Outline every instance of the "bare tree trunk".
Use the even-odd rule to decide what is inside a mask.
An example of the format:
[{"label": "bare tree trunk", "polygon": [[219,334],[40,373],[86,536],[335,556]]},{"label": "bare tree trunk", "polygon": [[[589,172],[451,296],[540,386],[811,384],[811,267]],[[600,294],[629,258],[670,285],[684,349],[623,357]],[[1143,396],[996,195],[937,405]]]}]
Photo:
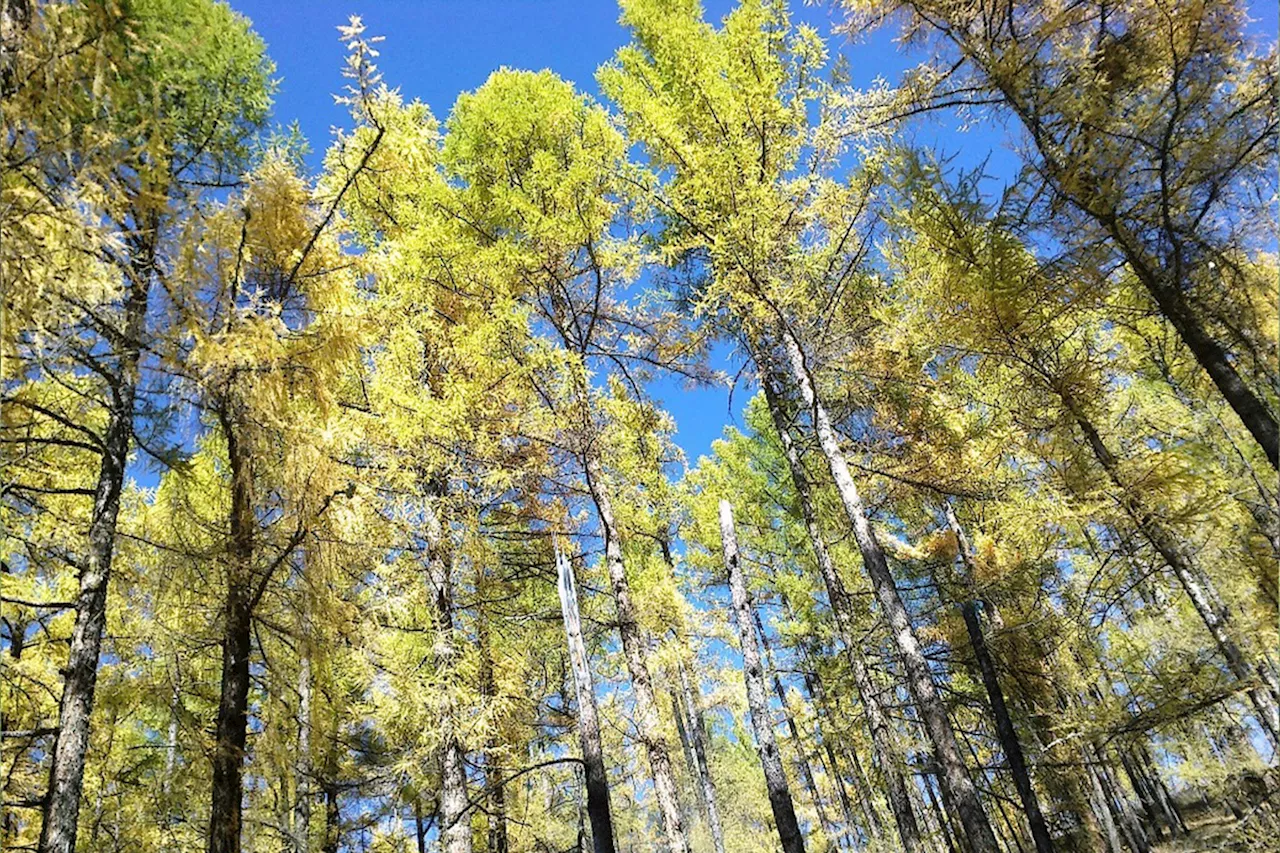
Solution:
[{"label": "bare tree trunk", "polygon": [[[299,662],[298,685],[299,698],[298,713],[298,738],[295,768],[295,802],[293,818],[293,843],[295,853],[309,853],[309,835],[311,811],[311,727],[312,681],[311,658],[305,646],[309,639],[304,636],[301,640],[303,647]],[[304,613],[304,634],[309,634],[309,623]]]},{"label": "bare tree trunk", "polygon": [[578,707],[578,728],[584,766],[587,807],[595,853],[616,853],[607,781],[593,683],[582,633],[575,580],[569,560],[557,547],[555,552],[558,578],[558,588]]},{"label": "bare tree trunk", "polygon": [[852,608],[847,593],[822,536],[810,488],[810,483],[792,434],[792,430],[782,406],[782,399],[766,366],[761,365],[761,374],[767,402],[787,460],[810,541],[851,666],[871,736],[874,751],[885,785],[886,795],[895,818],[900,840],[906,853],[917,853],[921,850],[919,828],[912,809],[904,775],[899,767],[886,714],[857,643]]},{"label": "bare tree trunk", "polygon": [[684,703],[689,710],[690,720],[690,735],[706,812],[709,832],[712,838],[714,853],[725,853],[724,834],[719,812],[718,796],[709,764],[709,740],[701,704],[697,693],[693,691],[687,671],[683,664],[678,664],[677,671]]},{"label": "bare tree trunk", "polygon": [[[677,660],[675,669],[679,685],[679,695],[673,690],[673,704],[684,708],[684,716],[688,726],[682,729],[682,738],[687,738],[686,749],[691,750],[691,771],[697,782],[698,799],[706,819],[708,831],[711,837],[714,853],[725,853],[723,828],[721,823],[717,793],[709,764],[709,740],[699,695],[693,691],[684,660]],[[675,565],[670,542],[670,525],[659,537],[661,552],[673,582],[676,580]],[[697,651],[692,645],[687,631],[682,625],[679,629],[681,642],[696,662]],[[677,722],[683,718],[677,709],[676,714]]]},{"label": "bare tree trunk", "polygon": [[770,673],[774,692],[779,701],[789,733],[796,750],[796,768],[799,772],[804,785],[815,807],[824,830],[833,841],[838,839],[840,834],[827,813],[804,747],[802,735],[789,707],[784,686],[779,675],[767,634],[758,610],[753,607],[751,609],[755,629],[759,638],[765,669]]},{"label": "bare tree trunk", "polygon": [[[1037,853],[1052,853],[1053,845],[1011,716],[1008,710],[993,659],[987,646],[975,601],[970,600],[961,605],[962,613],[978,668],[991,705],[998,738],[1007,761],[1029,825]],[[972,595],[976,575],[967,535],[958,520],[949,501],[945,506],[946,517],[957,541],[957,548],[965,570],[965,582]]]},{"label": "bare tree trunk", "polygon": [[973,853],[999,853],[999,848],[976,788],[963,762],[952,726],[917,638],[908,613],[895,584],[882,548],[871,526],[836,433],[825,407],[818,398],[801,348],[790,329],[780,329],[792,378],[812,416],[816,435],[854,534],[883,616],[890,628],[909,689],[932,746],[944,798],[957,812]]},{"label": "bare tree trunk", "polygon": [[253,475],[248,450],[240,434],[241,418],[234,392],[230,392],[219,408],[231,471],[230,550],[228,557],[228,580],[223,619],[221,692],[215,728],[210,819],[207,848],[210,853],[240,853],[242,838],[242,777],[247,731],[252,619],[252,606],[256,518],[253,507]]},{"label": "bare tree trunk", "polygon": [[657,704],[646,659],[647,646],[641,635],[622,556],[621,543],[610,496],[598,460],[589,449],[583,456],[587,484],[596,507],[605,543],[605,561],[617,608],[619,631],[636,700],[637,730],[646,750],[654,780],[654,791],[662,818],[667,847],[670,853],[687,853],[688,848],[677,788],[665,739],[661,730]]},{"label": "bare tree trunk", "polygon": [[740,562],[731,505],[722,499],[719,503],[719,518],[724,560],[740,637],[744,676],[752,725],[774,819],[784,853],[803,853],[804,847],[786,777],[774,735],[767,693],[764,682],[765,675],[756,639],[752,608]]},{"label": "bare tree trunk", "polygon": [[[154,267],[154,239],[156,224],[153,218],[147,255],[132,267],[121,341],[114,371],[102,371],[109,375],[108,419],[103,439],[99,475],[94,491],[87,550],[80,568],[75,620],[70,641],[49,776],[39,847],[40,853],[74,853],[77,825],[102,637],[105,627],[108,586],[115,542],[118,513],[133,432],[138,371],[151,280]],[[14,4],[15,11],[25,8],[25,3]]]},{"label": "bare tree trunk", "polygon": [[1060,396],[1064,406],[1082,432],[1096,459],[1118,491],[1124,509],[1139,531],[1172,569],[1205,625],[1233,675],[1245,684],[1257,682],[1248,692],[1259,722],[1273,745],[1280,748],[1280,689],[1265,659],[1250,665],[1235,637],[1230,613],[1208,577],[1200,570],[1179,540],[1126,484],[1120,470],[1119,462],[1106,445],[1097,429],[1071,394],[1058,384],[1052,388]]}]

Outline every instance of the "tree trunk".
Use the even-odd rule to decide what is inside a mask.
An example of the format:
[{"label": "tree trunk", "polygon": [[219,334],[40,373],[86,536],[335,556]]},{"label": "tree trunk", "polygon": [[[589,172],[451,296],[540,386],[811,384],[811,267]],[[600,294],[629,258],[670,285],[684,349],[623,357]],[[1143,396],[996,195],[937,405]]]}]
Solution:
[{"label": "tree trunk", "polygon": [[761,657],[757,645],[751,604],[740,562],[731,505],[725,499],[719,502],[719,518],[724,560],[740,637],[744,676],[752,726],[774,819],[784,853],[803,853],[804,847],[786,777],[774,735]]},{"label": "tree trunk", "polygon": [[803,738],[787,701],[785,688],[779,675],[770,644],[759,611],[752,606],[751,611],[754,625],[763,653],[764,668],[770,673],[774,692],[779,701],[790,736],[796,751],[796,768],[813,803],[824,830],[832,841],[838,840],[840,834],[835,825],[828,815],[804,748]]},{"label": "tree trunk", "polygon": [[339,797],[339,791],[337,785],[332,780],[324,787],[325,813],[324,838],[321,853],[338,853],[341,842],[341,821]]},{"label": "tree trunk", "polygon": [[[683,716],[677,709],[676,716],[678,722],[684,717],[688,722],[681,735],[689,740],[685,747],[692,752],[691,772],[697,781],[698,800],[706,818],[708,831],[711,837],[714,853],[725,853],[723,829],[720,818],[717,794],[708,759],[709,741],[699,695],[693,692],[684,660],[676,660],[676,673],[679,684],[679,695],[673,690],[673,704],[684,708]],[[670,526],[658,537],[663,558],[674,584],[676,580],[675,564],[671,549]],[[678,628],[681,641],[696,663],[697,650],[692,647],[685,625]]]},{"label": "tree trunk", "polygon": [[587,796],[587,810],[591,826],[594,853],[616,853],[607,780],[603,757],[598,715],[592,678],[582,634],[575,579],[568,559],[557,547],[555,552],[558,578],[558,588],[578,707],[578,727],[584,767]]},{"label": "tree trunk", "polygon": [[[500,769],[494,766],[494,756],[498,743],[497,736],[490,736],[486,742],[484,762],[488,821],[488,845],[485,853],[508,853],[509,849],[505,791],[505,785],[500,774]],[[497,693],[494,675],[492,649],[487,617],[482,613],[478,621],[478,632],[481,649],[481,693],[487,703],[493,701]]]},{"label": "tree trunk", "polygon": [[[471,853],[473,846],[472,830],[470,821],[464,748],[456,730],[456,710],[451,703],[441,713],[441,742],[439,756],[441,775],[439,814],[443,853]],[[455,646],[458,640],[454,635],[451,561],[439,512],[429,503],[444,498],[447,492],[446,484],[439,478],[432,480],[427,486],[428,502],[424,508],[424,530],[427,543],[428,575],[435,597],[437,626],[433,659],[438,672],[451,673],[457,657]]]},{"label": "tree trunk", "polygon": [[905,853],[919,853],[921,849],[919,828],[912,809],[905,778],[897,761],[888,719],[857,644],[851,603],[821,533],[808,479],[787,418],[782,406],[782,397],[766,365],[761,364],[760,370],[767,403],[789,466],[810,541],[849,660],[864,711],[888,799]]},{"label": "tree trunk", "polygon": [[[1029,825],[1037,853],[1052,853],[1053,845],[1011,716],[1008,710],[993,659],[987,646],[976,603],[971,599],[962,604],[962,614],[979,671],[991,705],[998,738],[1007,761]],[[968,539],[949,502],[945,506],[946,517],[957,541],[957,546],[965,571],[965,581],[970,593],[974,595],[976,573]]]},{"label": "tree trunk", "polygon": [[[311,747],[310,743],[311,731],[312,683],[311,658],[305,647],[307,640],[305,636],[301,641],[304,645],[299,663],[298,686],[299,697],[298,714],[298,750],[295,767],[295,802],[293,818],[293,844],[295,853],[308,853],[311,809]],[[309,634],[309,622],[304,618],[304,632]]]},{"label": "tree trunk", "polygon": [[228,556],[228,583],[224,606],[222,652],[221,693],[217,713],[213,759],[212,794],[207,850],[211,853],[239,853],[241,846],[242,775],[247,731],[252,619],[252,587],[256,518],[253,507],[253,474],[248,449],[240,433],[241,417],[233,391],[219,407],[231,474],[230,493],[230,552]]},{"label": "tree trunk", "polygon": [[718,798],[709,762],[709,740],[698,694],[693,691],[687,670],[682,664],[678,664],[677,672],[685,705],[689,710],[691,740],[706,812],[709,832],[712,838],[714,853],[725,853],[724,834],[719,813]]},{"label": "tree trunk", "polygon": [[1137,251],[1132,237],[1118,230],[1120,226],[1113,221],[1112,230],[1131,262],[1137,278],[1141,281],[1176,332],[1262,449],[1273,468],[1280,468],[1280,427],[1268,408],[1236,371],[1226,350],[1209,332],[1191,307],[1182,291],[1180,282],[1170,282]]},{"label": "tree trunk", "polygon": [[80,568],[75,620],[71,635],[51,764],[39,845],[39,853],[74,853],[79,809],[101,645],[106,622],[107,596],[120,501],[133,431],[138,369],[154,260],[154,238],[146,258],[132,267],[124,318],[123,340],[110,381],[107,422],[88,535],[88,548]]},{"label": "tree trunk", "polygon": [[895,584],[882,548],[873,530],[826,409],[819,399],[799,344],[788,328],[781,330],[791,376],[812,416],[816,435],[854,534],[877,599],[896,646],[909,689],[932,746],[944,798],[957,812],[973,853],[999,853],[999,848],[977,790],[964,765],[952,726],[917,638],[908,613]]},{"label": "tree trunk", "polygon": [[1205,625],[1233,675],[1244,683],[1259,682],[1247,691],[1259,722],[1274,746],[1280,746],[1280,688],[1265,661],[1250,665],[1235,638],[1229,612],[1207,575],[1200,571],[1180,541],[1126,484],[1121,474],[1119,462],[1106,445],[1097,429],[1072,395],[1059,384],[1052,389],[1059,395],[1065,408],[1082,432],[1094,456],[1117,490],[1126,513],[1144,537],[1172,569]]},{"label": "tree trunk", "polygon": [[621,543],[610,496],[598,460],[589,449],[584,455],[584,467],[588,488],[596,506],[605,544],[605,561],[617,609],[619,631],[629,674],[635,694],[637,732],[645,747],[654,780],[654,791],[662,818],[668,853],[687,853],[688,847],[675,779],[665,739],[661,731],[657,704],[646,660],[647,646],[641,635],[622,556]]}]

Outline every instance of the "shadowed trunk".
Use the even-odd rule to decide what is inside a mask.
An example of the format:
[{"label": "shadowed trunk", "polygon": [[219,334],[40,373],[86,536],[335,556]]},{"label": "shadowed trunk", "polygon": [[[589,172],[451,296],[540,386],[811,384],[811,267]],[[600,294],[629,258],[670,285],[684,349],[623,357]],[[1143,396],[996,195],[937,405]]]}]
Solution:
[{"label": "shadowed trunk", "polygon": [[232,391],[218,410],[225,435],[231,477],[230,542],[227,571],[227,587],[223,618],[221,693],[216,719],[212,782],[212,796],[207,850],[211,853],[240,853],[242,836],[243,768],[247,729],[252,619],[254,532],[257,522],[253,507],[253,474],[248,450],[240,433],[242,419]]},{"label": "shadowed trunk", "polygon": [[[762,367],[762,382],[773,421],[786,457],[808,534],[855,680],[890,807],[894,815],[900,841],[906,853],[917,853],[921,850],[920,835],[907,790],[906,781],[897,760],[886,713],[865,664],[856,636],[851,602],[821,534],[811,492],[811,487],[792,434],[792,429],[782,408],[782,399],[771,375]],[[873,832],[879,832],[878,814],[873,820]]]},{"label": "shadowed trunk", "polygon": [[674,774],[665,739],[661,730],[657,704],[646,659],[648,651],[640,630],[622,556],[621,542],[611,500],[598,459],[589,451],[584,456],[584,468],[588,487],[596,507],[605,543],[605,563],[614,595],[623,650],[635,695],[637,732],[645,747],[653,776],[654,792],[662,818],[667,847],[670,853],[687,853],[688,847]]},{"label": "shadowed trunk", "polygon": [[[1028,822],[1037,853],[1052,853],[1053,845],[1013,722],[1006,703],[992,656],[989,651],[981,624],[976,602],[971,599],[962,604],[961,609],[973,653],[992,709],[997,735],[1006,758]],[[976,581],[976,573],[968,539],[950,503],[945,503],[945,511],[947,520],[956,538],[959,555],[965,570],[965,583],[972,594]]]},{"label": "shadowed trunk", "polygon": [[719,503],[719,518],[724,561],[739,635],[751,722],[776,827],[784,853],[803,853],[804,847],[781,759],[774,735],[762,662],[756,640],[752,608],[740,562],[731,505],[722,499]]},{"label": "shadowed trunk", "polygon": [[[78,818],[103,631],[106,623],[106,604],[120,502],[133,432],[138,370],[151,281],[155,264],[156,217],[152,217],[145,230],[147,250],[131,267],[120,347],[113,370],[102,371],[109,376],[107,425],[102,437],[102,452],[88,535],[88,547],[80,565],[75,620],[72,630],[54,743],[39,846],[40,853],[74,853]],[[24,3],[16,3],[12,9],[26,8]]]},{"label": "shadowed trunk", "polygon": [[559,595],[578,707],[578,730],[584,765],[588,815],[591,826],[594,853],[616,853],[608,789],[593,682],[582,634],[575,579],[568,559],[557,547],[555,552]]}]

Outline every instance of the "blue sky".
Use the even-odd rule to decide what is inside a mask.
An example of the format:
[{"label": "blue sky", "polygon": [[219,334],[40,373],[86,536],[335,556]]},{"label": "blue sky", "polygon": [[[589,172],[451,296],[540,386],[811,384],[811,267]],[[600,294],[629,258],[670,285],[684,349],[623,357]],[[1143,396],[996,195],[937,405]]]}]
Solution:
[{"label": "blue sky", "polygon": [[[378,62],[387,85],[399,88],[406,98],[424,100],[439,119],[445,118],[458,94],[478,87],[500,66],[531,69],[549,68],[586,91],[596,95],[595,70],[627,41],[627,32],[617,23],[618,7],[608,0],[349,0],[318,0],[304,5],[271,0],[230,0],[230,5],[251,20],[277,66],[279,82],[274,118],[282,125],[297,121],[312,147],[313,167],[329,143],[333,126],[349,124],[348,116],[332,99],[345,83],[340,74],[345,54],[335,29],[353,14],[362,15],[368,34],[385,36]],[[688,390],[675,381],[662,381],[652,389],[679,424],[677,439],[693,464],[728,423],[738,422],[752,390],[740,385],[731,398],[728,388]],[[868,86],[880,75],[891,81],[919,58],[904,55],[892,41],[892,32],[879,30],[853,45],[831,37],[831,47],[848,54],[854,86]],[[972,165],[992,153],[995,169],[1010,163],[1003,127],[988,126],[961,133],[945,123],[923,127],[919,136]],[[812,24],[827,37],[835,20],[830,4],[810,5],[792,2],[794,19]],[[1270,0],[1254,6],[1255,30],[1274,40],[1277,29],[1277,5]],[[717,21],[734,6],[726,0],[704,2],[708,18]],[[719,366],[734,372],[741,362],[720,360]]]}]

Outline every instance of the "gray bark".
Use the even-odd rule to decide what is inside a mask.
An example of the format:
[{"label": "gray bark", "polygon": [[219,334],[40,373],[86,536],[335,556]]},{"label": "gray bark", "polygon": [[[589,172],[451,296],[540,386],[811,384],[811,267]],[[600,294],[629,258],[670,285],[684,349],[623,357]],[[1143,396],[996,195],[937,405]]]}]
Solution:
[{"label": "gray bark", "polygon": [[688,847],[676,783],[665,738],[661,730],[658,708],[646,659],[647,646],[642,637],[623,561],[620,537],[613,510],[612,503],[599,462],[589,449],[584,455],[584,469],[588,487],[596,507],[605,543],[605,562],[616,605],[620,637],[635,696],[637,730],[646,750],[653,776],[655,797],[661,814],[667,847],[670,853],[687,853]]},{"label": "gray bark", "polygon": [[[293,819],[293,845],[295,853],[308,853],[311,809],[311,743],[312,672],[310,655],[304,647],[299,662],[298,685],[299,698],[298,713],[298,731],[297,754],[295,764],[295,799]],[[304,631],[308,631],[307,624],[304,619]]]},{"label": "gray bark", "polygon": [[[962,605],[962,613],[981,678],[990,701],[998,738],[1007,761],[1029,825],[1037,853],[1052,853],[1053,845],[1011,716],[1007,707],[993,659],[988,648],[975,601],[970,599]],[[946,518],[957,540],[957,548],[965,570],[965,581],[972,595],[976,573],[968,539],[950,503],[945,503]]]},{"label": "gray bark", "polygon": [[[895,818],[900,840],[906,853],[916,853],[921,849],[919,828],[912,809],[904,777],[897,760],[887,716],[857,644],[852,608],[847,592],[827,548],[819,526],[808,477],[794,440],[791,427],[783,410],[781,396],[766,369],[761,366],[762,382],[773,421],[786,457],[810,541],[851,667],[866,718],[876,758],[885,786],[886,795]],[[871,831],[877,834],[881,831],[879,818],[871,804]]]},{"label": "gray bark", "polygon": [[685,667],[681,663],[678,667],[678,676],[685,705],[688,709],[690,722],[690,738],[697,767],[700,786],[703,793],[703,804],[706,811],[709,832],[712,837],[714,853],[725,853],[723,829],[719,813],[718,797],[709,762],[709,740],[699,697],[693,690]]},{"label": "gray bark", "polygon": [[1236,639],[1229,612],[1209,577],[1201,571],[1181,541],[1125,482],[1117,459],[1106,445],[1096,427],[1075,398],[1061,385],[1051,383],[1067,411],[1083,434],[1095,458],[1119,493],[1124,510],[1144,537],[1172,569],[1234,676],[1242,682],[1252,685],[1247,691],[1259,722],[1274,746],[1280,746],[1280,687],[1264,658],[1250,664]]},{"label": "gray bark", "polygon": [[750,716],[773,816],[784,853],[803,853],[804,847],[786,777],[774,735],[765,682],[765,675],[756,639],[752,608],[740,562],[731,505],[722,499],[719,503],[719,519],[724,561],[739,633]]},{"label": "gray bark", "polygon": [[577,701],[579,737],[583,758],[587,796],[587,810],[591,825],[594,853],[615,853],[615,846],[608,789],[593,682],[582,632],[575,580],[572,568],[567,558],[557,547],[555,552],[559,595]]},{"label": "gray bark", "polygon": [[77,825],[102,637],[106,621],[106,604],[121,494],[133,432],[138,369],[154,260],[154,248],[130,270],[122,342],[108,392],[108,416],[88,535],[88,548],[80,569],[76,608],[59,710],[59,724],[52,752],[44,816],[38,848],[41,853],[74,853]]},{"label": "gray bark", "polygon": [[973,853],[999,853],[999,847],[976,788],[962,760],[954,731],[907,612],[891,573],[883,550],[872,528],[833,425],[810,376],[803,352],[793,334],[784,327],[781,331],[788,364],[794,382],[812,416],[816,435],[854,534],[883,616],[890,629],[909,689],[932,746],[944,798],[957,812]]},{"label": "gray bark", "polygon": [[[441,744],[439,750],[441,781],[439,804],[439,819],[443,853],[472,853],[473,842],[469,811],[464,747],[457,733],[456,709],[450,705],[441,714]],[[429,502],[424,505],[424,531],[427,544],[428,575],[436,603],[436,636],[433,657],[437,671],[450,672],[457,657],[454,632],[451,560],[445,540],[445,534],[437,509]],[[432,481],[428,487],[428,501],[445,497],[446,487],[442,482]]]}]

